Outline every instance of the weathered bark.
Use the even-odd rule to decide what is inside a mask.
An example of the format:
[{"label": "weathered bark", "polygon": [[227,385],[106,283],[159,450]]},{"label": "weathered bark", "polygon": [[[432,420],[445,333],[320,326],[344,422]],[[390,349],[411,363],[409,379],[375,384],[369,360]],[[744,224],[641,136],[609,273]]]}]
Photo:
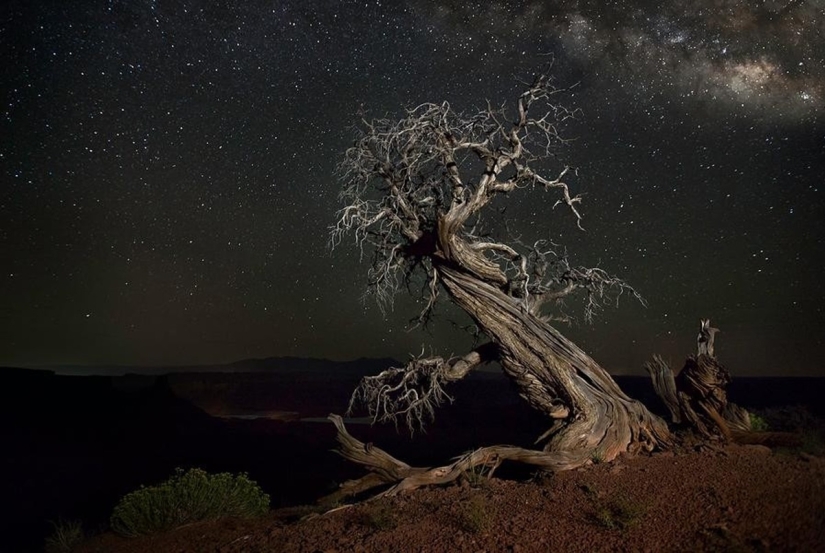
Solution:
[{"label": "weathered bark", "polygon": [[728,401],[726,389],[731,380],[730,373],[714,358],[714,339],[718,329],[711,327],[709,320],[702,319],[700,323],[700,329],[697,339],[697,355],[688,357],[683,368],[676,377],[665,361],[659,356],[654,356],[653,362],[648,362],[645,367],[651,376],[656,392],[669,409],[673,423],[685,422],[705,438],[720,437],[733,441],[736,435],[740,436],[751,431],[750,417],[746,410],[733,403]]},{"label": "weathered bark", "polygon": [[496,288],[452,267],[439,265],[439,273],[454,302],[465,310],[498,346],[500,363],[505,372],[516,384],[522,397],[533,407],[544,413],[551,419],[562,420],[564,424],[547,442],[543,449],[547,452],[565,452],[569,455],[567,468],[574,468],[595,457],[608,461],[623,452],[635,452],[641,449],[649,450],[669,444],[670,434],[664,421],[652,414],[640,403],[625,395],[608,373],[578,347]]},{"label": "weathered bark", "polygon": [[[745,409],[728,400],[725,388],[731,379],[730,374],[715,358],[704,352],[694,357],[689,357],[679,374],[675,379],[672,369],[659,357],[654,355],[654,361],[645,365],[653,380],[657,393],[667,405],[675,422],[691,429],[704,438],[728,441],[743,444],[759,444],[775,447],[796,447],[802,442],[800,436],[784,432],[756,432],[751,429],[750,415]],[[707,342],[700,331],[698,351],[708,351]]]},{"label": "weathered bark", "polygon": [[[685,365],[676,378],[677,389],[687,397],[682,402],[684,410],[692,409],[700,417],[708,419],[725,438],[730,439],[732,430],[750,431],[750,420],[746,411],[732,403],[728,403],[726,387],[731,381],[730,373],[713,357],[707,354],[701,354],[696,357],[690,357],[686,360]],[[706,430],[702,433],[706,434],[710,432]]]},{"label": "weathered bark", "polygon": [[366,467],[369,473],[362,478],[345,482],[335,492],[317,501],[322,505],[334,505],[345,499],[378,487],[398,482],[427,470],[422,468],[414,468],[395,458],[381,449],[370,444],[365,444],[352,436],[348,433],[340,416],[331,413],[328,418],[336,427],[339,446],[338,452],[343,458]]},{"label": "weathered bark", "polygon": [[682,421],[682,409],[680,404],[673,371],[661,356],[654,355],[653,360],[645,364],[644,367],[651,377],[654,388],[657,394],[662,400],[670,413],[672,422],[679,425]]}]

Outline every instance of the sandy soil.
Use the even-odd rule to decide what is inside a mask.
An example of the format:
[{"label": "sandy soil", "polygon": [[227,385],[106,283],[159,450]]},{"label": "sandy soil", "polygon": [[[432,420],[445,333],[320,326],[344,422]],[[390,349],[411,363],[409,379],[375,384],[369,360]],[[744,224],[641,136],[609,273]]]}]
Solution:
[{"label": "sandy soil", "polygon": [[804,454],[769,450],[763,446],[728,446],[721,448],[701,447],[622,460],[526,481],[495,479],[440,488],[421,489],[400,497],[385,498],[296,521],[296,510],[273,511],[269,516],[253,521],[232,519],[198,524],[152,537],[129,540],[106,533],[85,543],[79,551],[117,553],[152,552],[368,552],[411,551],[419,552],[674,551],[825,551],[825,459]]}]

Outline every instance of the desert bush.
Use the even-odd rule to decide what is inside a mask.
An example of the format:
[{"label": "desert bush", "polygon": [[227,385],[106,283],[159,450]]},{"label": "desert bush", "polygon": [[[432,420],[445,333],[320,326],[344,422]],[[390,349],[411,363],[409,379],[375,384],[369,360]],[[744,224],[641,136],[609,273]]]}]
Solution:
[{"label": "desert bush", "polygon": [[462,505],[459,512],[458,521],[459,527],[466,532],[477,534],[489,528],[491,523],[491,516],[488,509],[487,501],[481,496],[475,495],[468,501]]},{"label": "desert bush", "polygon": [[471,487],[476,488],[486,487],[489,483],[489,479],[488,475],[489,471],[484,465],[477,465],[463,472],[463,476]]},{"label": "desert bush", "polygon": [[762,432],[766,431],[770,428],[765,418],[757,414],[753,413],[749,413],[750,427],[752,431],[758,432]]},{"label": "desert bush", "polygon": [[585,483],[581,488],[587,498],[595,508],[591,514],[592,521],[599,525],[609,529],[625,530],[638,523],[647,511],[645,506],[623,495],[608,499],[602,497],[597,490]]},{"label": "desert bush", "polygon": [[619,498],[598,505],[594,516],[598,523],[608,529],[613,529],[624,530],[633,526],[638,523],[647,510],[641,505],[625,498]]},{"label": "desert bush", "polygon": [[52,534],[46,538],[44,548],[46,553],[69,553],[78,545],[85,540],[85,534],[80,521],[65,521],[60,519],[56,522],[51,522],[53,529]]},{"label": "desert bush", "polygon": [[245,474],[235,476],[229,473],[211,474],[196,468],[185,471],[179,467],[170,479],[159,485],[141,488],[124,496],[116,506],[110,520],[111,528],[121,535],[132,537],[163,531],[195,522],[231,516],[249,518],[264,515],[269,509],[269,497]]}]

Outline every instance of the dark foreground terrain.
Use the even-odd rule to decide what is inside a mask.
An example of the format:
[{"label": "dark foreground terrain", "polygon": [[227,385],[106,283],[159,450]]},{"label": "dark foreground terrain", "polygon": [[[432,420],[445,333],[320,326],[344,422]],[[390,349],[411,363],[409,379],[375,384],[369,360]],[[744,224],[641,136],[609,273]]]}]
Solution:
[{"label": "dark foreground terrain", "polygon": [[[178,467],[199,467],[211,472],[247,472],[272,498],[273,515],[257,522],[229,521],[193,526],[159,538],[171,542],[127,542],[106,534],[87,544],[89,551],[225,551],[403,550],[418,542],[424,550],[530,550],[610,548],[621,539],[639,549],[662,549],[659,537],[673,541],[672,549],[690,549],[691,540],[701,539],[712,549],[717,538],[730,545],[769,550],[805,549],[823,528],[823,473],[821,459],[791,451],[768,454],[764,449],[736,447],[699,452],[689,448],[675,457],[640,458],[557,476],[540,483],[523,483],[527,474],[503,468],[501,475],[521,478],[522,483],[500,480],[480,489],[458,488],[424,490],[403,498],[343,510],[293,526],[283,522],[296,513],[277,509],[311,503],[346,479],[363,474],[330,451],[335,445],[333,428],[329,423],[299,420],[344,412],[348,395],[360,377],[386,367],[388,359],[335,363],[291,359],[250,362],[231,366],[232,374],[195,370],[164,376],[64,376],[45,371],[0,368],[0,409],[4,453],[0,459],[0,494],[8,505],[0,551],[39,551],[52,528],[50,521],[81,520],[88,534],[103,533],[117,499],[140,486],[162,482]],[[362,441],[375,443],[411,464],[431,466],[475,447],[497,443],[531,444],[547,423],[523,405],[504,378],[482,372],[451,388],[456,403],[443,407],[426,434],[397,433],[394,428],[350,425],[350,431]],[[729,390],[732,400],[756,410],[801,403],[782,418],[810,426],[811,413],[822,417],[823,379],[736,379]],[[649,382],[644,378],[617,378],[627,393],[656,407]],[[633,520],[625,525],[598,520],[625,499],[632,504]],[[221,418],[236,414],[269,418],[247,419]],[[559,541],[563,535],[581,535],[568,543]]]},{"label": "dark foreground terrain", "polygon": [[108,534],[89,541],[80,550],[86,553],[131,553],[155,551],[196,552],[285,552],[348,551],[378,553],[393,551],[439,552],[452,551],[524,552],[663,551],[823,551],[825,536],[825,459],[814,457],[772,453],[761,446],[732,446],[724,448],[640,457],[560,474],[535,482],[496,480],[461,486],[413,491],[406,496],[382,499],[292,523],[285,521],[283,511],[257,521],[227,520],[195,525],[153,537],[129,540]]}]

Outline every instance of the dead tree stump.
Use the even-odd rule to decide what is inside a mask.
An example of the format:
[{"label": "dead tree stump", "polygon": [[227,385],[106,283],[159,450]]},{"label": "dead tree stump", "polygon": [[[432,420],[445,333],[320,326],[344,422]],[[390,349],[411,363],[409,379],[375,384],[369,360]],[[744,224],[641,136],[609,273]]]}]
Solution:
[{"label": "dead tree stump", "polygon": [[653,381],[654,388],[669,410],[674,423],[688,425],[705,438],[722,438],[726,440],[734,440],[734,433],[750,432],[751,426],[748,412],[734,403],[728,401],[726,387],[732,380],[729,371],[719,363],[714,354],[715,335],[719,330],[710,326],[710,319],[700,320],[700,330],[697,339],[697,355],[688,357],[681,371],[676,376],[666,362],[660,356],[654,356],[653,362],[648,362],[645,366]]}]

